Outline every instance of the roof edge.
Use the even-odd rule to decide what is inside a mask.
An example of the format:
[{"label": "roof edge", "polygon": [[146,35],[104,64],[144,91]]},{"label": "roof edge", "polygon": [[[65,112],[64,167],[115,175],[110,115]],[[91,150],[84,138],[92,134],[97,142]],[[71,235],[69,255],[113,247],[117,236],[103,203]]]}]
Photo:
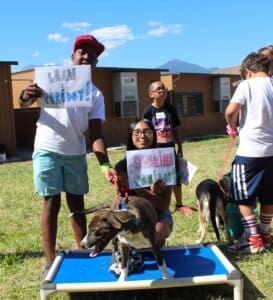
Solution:
[{"label": "roof edge", "polygon": [[0,64],[5,64],[14,65],[18,65],[18,62],[16,61],[0,61]]}]

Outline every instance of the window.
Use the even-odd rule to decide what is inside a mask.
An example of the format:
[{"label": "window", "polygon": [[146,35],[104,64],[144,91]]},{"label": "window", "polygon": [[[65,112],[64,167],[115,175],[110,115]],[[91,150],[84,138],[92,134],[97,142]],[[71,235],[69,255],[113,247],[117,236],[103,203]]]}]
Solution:
[{"label": "window", "polygon": [[202,115],[203,113],[203,97],[201,93],[179,93],[175,92],[174,95],[174,104],[177,110],[178,114],[179,117],[192,116]]},{"label": "window", "polygon": [[[114,106],[115,116],[118,117],[136,117],[138,113],[137,104],[137,102],[134,96],[126,96],[125,99],[120,99],[120,101],[116,100],[114,100]],[[132,98],[133,99],[128,99],[128,98]]]},{"label": "window", "polygon": [[228,104],[231,97],[231,89],[230,78],[226,77],[222,77],[220,78],[214,78],[213,81],[213,91],[214,107],[214,111],[224,113],[225,110]]},{"label": "window", "polygon": [[134,117],[138,116],[138,103],[137,80],[137,73],[133,72],[119,72],[113,74],[113,93],[114,113],[116,117]]},{"label": "window", "polygon": [[219,112],[224,113],[226,108],[229,103],[230,100],[217,100],[219,101],[214,101],[214,110],[215,112]]}]

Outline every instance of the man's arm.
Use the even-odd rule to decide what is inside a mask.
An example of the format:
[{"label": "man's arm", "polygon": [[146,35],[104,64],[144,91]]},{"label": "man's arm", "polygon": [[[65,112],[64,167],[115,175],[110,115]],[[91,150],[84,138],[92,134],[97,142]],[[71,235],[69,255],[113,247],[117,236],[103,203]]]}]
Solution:
[{"label": "man's arm", "polygon": [[117,174],[117,173],[112,167],[109,161],[107,149],[106,149],[103,137],[101,120],[99,119],[93,119],[89,121],[89,135],[93,151],[101,167],[101,169],[105,176],[108,181],[112,180],[113,176]]},{"label": "man's arm", "polygon": [[242,106],[241,104],[233,102],[230,102],[227,107],[225,111],[225,118],[228,124],[233,130],[237,130],[238,115],[240,110]]}]

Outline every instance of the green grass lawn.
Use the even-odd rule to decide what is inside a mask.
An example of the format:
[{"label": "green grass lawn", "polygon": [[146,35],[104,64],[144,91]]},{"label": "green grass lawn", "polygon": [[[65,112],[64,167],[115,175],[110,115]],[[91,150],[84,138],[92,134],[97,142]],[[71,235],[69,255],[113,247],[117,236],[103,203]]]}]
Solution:
[{"label": "green grass lawn", "polygon": [[[0,299],[39,299],[40,281],[44,262],[42,250],[40,227],[40,217],[42,206],[42,199],[33,193],[32,172],[32,161],[0,164]],[[216,179],[221,169],[229,140],[225,137],[194,141],[188,141],[183,144],[185,157],[199,168],[189,186],[183,186],[183,203],[196,207],[195,188],[200,181],[206,178]],[[226,253],[224,241],[219,247],[235,267],[241,272],[244,279],[244,299],[273,299],[273,254],[272,250],[262,254],[252,255],[233,255]],[[146,291],[115,293],[93,294],[92,299],[200,299],[232,299],[233,287],[225,285],[216,286],[192,287]],[[115,191],[112,185],[105,181],[97,162],[93,155],[89,154],[88,159],[90,186],[90,192],[86,197],[86,208],[99,202],[114,199]],[[198,237],[198,212],[190,216],[184,216],[178,213],[173,214],[174,222],[174,230],[167,242],[167,246],[194,244]],[[58,250],[75,249],[76,245],[74,241],[69,219],[69,213],[65,201],[62,201],[62,206],[59,217],[59,224],[57,242]],[[109,150],[110,158],[113,164],[125,156],[125,149]],[[205,242],[215,242],[215,237],[210,226]],[[64,293],[55,293],[50,299],[68,299],[68,295]],[[73,294],[72,299],[91,299],[91,295],[78,296]],[[235,145],[231,158],[232,159],[237,145]],[[172,211],[174,207],[174,199],[172,199]],[[226,170],[229,171],[230,161]]]}]

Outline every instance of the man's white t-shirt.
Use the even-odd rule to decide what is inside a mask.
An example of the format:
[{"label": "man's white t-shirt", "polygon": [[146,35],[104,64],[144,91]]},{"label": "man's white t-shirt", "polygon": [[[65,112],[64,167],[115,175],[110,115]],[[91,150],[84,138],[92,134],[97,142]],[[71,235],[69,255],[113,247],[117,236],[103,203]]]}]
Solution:
[{"label": "man's white t-shirt", "polygon": [[239,146],[237,151],[237,155],[249,157],[266,157],[273,156],[273,86],[270,77],[254,77],[241,82],[237,88],[231,100],[231,101],[242,105],[239,116],[239,122],[240,132],[239,130],[240,141]]},{"label": "man's white t-shirt", "polygon": [[90,107],[60,108],[41,108],[40,118],[37,122],[37,126],[34,145],[34,149],[40,149],[64,155],[81,155],[86,153],[86,142],[84,133],[88,128],[89,119],[98,119],[105,120],[105,111],[104,98],[102,93],[98,88],[93,85],[92,90],[92,102]]}]

